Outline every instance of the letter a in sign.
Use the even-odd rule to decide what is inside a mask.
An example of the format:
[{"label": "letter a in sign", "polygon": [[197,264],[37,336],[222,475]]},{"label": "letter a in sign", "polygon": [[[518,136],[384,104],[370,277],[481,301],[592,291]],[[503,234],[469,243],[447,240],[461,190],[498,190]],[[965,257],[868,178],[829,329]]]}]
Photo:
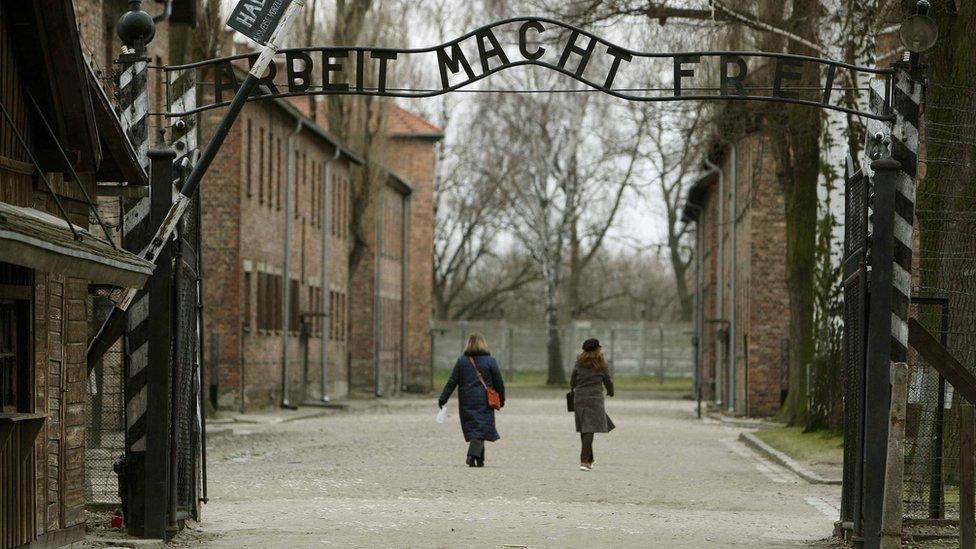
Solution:
[{"label": "letter a in sign", "polygon": [[277,28],[286,10],[294,0],[240,0],[233,11],[227,24],[232,28],[258,43],[266,45]]}]

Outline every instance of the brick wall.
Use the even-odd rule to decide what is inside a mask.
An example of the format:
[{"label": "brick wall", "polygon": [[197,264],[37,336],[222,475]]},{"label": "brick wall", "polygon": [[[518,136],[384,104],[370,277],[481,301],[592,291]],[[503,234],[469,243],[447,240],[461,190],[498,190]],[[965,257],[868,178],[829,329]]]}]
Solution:
[{"label": "brick wall", "polygon": [[430,334],[433,316],[432,300],[433,260],[433,190],[436,167],[435,150],[436,140],[420,137],[396,137],[391,140],[390,147],[384,156],[384,162],[392,169],[410,181],[413,187],[410,203],[410,211],[408,276],[407,338],[406,345],[406,388],[411,391],[423,391],[429,389],[431,372]]},{"label": "brick wall", "polygon": [[[389,397],[399,392],[401,387],[401,355],[404,351],[402,312],[404,293],[402,210],[405,199],[413,207],[409,197],[393,186],[385,185],[378,190],[365,214],[367,250],[351,275],[350,294],[350,370],[349,381],[351,391],[361,395],[376,394]],[[413,249],[406,252],[412,259]]]},{"label": "brick wall", "polygon": [[[780,406],[781,377],[784,358],[784,341],[788,340],[789,306],[785,268],[785,223],[782,190],[776,178],[776,169],[768,134],[749,134],[737,142],[737,184],[735,205],[732,201],[732,154],[725,154],[720,164],[726,174],[724,196],[720,196],[719,183],[714,181],[707,191],[700,220],[703,281],[702,307],[704,312],[702,377],[704,398],[713,401],[721,399],[725,410],[728,406],[726,360],[734,359],[734,412],[741,415],[764,416],[775,414]],[[730,338],[729,325],[733,314],[736,325],[731,354],[724,351],[723,331]],[[736,287],[733,295],[732,281],[733,257],[735,258]],[[720,257],[719,242],[724,244],[724,261]],[[720,223],[720,211],[724,206],[724,223]],[[732,223],[737,234],[732,238]]]},{"label": "brick wall", "polygon": [[747,286],[742,289],[748,292],[747,326],[749,368],[748,389],[748,415],[763,416],[775,414],[780,408],[782,369],[785,363],[784,344],[789,339],[789,297],[786,282],[786,224],[782,188],[775,176],[777,170],[768,135],[753,135],[747,141],[749,165],[743,166],[754,174],[751,178],[754,187],[748,195],[750,201],[751,225],[745,235],[749,240],[748,254],[751,270]]},{"label": "brick wall", "polygon": [[[349,160],[344,156],[329,167],[329,199],[323,197],[324,164],[333,157],[334,147],[308,129],[295,138],[297,157],[292,212],[286,212],[287,138],[295,127],[295,119],[272,101],[248,104],[202,185],[204,234],[206,359],[216,383],[218,407],[228,409],[259,408],[273,405],[281,401],[282,329],[265,327],[259,317],[259,275],[283,276],[285,253],[285,215],[291,215],[291,279],[298,282],[298,312],[311,314],[329,306],[330,294],[346,296],[349,279],[347,265],[349,235],[331,224],[331,216],[348,217]],[[303,342],[297,330],[288,332],[289,400],[294,403],[321,398],[321,357],[323,336],[333,335],[328,344],[330,398],[347,395],[346,337],[331,331],[316,317],[308,346],[308,362],[306,368]],[[328,237],[329,269],[328,288],[321,289],[322,239]],[[222,113],[215,111],[204,119],[204,139]],[[323,224],[323,208],[327,206],[330,221]],[[282,303],[278,300],[269,310],[277,311]],[[336,307],[332,314],[338,317],[341,311]],[[342,317],[333,321],[347,324]]]}]

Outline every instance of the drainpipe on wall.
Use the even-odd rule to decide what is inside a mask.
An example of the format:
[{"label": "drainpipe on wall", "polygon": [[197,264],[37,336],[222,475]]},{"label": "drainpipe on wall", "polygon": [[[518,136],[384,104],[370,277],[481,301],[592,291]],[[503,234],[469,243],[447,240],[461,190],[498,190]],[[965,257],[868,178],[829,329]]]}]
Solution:
[{"label": "drainpipe on wall", "polygon": [[[690,208],[698,212],[695,221],[695,249],[694,253],[695,263],[695,288],[693,314],[694,352],[694,390],[696,397],[696,405],[697,417],[701,418],[702,387],[703,383],[703,349],[704,305],[703,295],[704,287],[702,267],[703,263],[702,255],[703,251],[703,232],[701,228],[703,222],[704,210],[701,206],[686,204],[685,208]],[[715,172],[715,170],[709,170],[700,176],[705,177]]]},{"label": "drainpipe on wall", "polygon": [[291,312],[290,299],[291,241],[293,198],[293,190],[296,168],[294,157],[294,139],[301,131],[304,125],[304,120],[298,119],[295,129],[287,138],[287,164],[285,218],[284,253],[284,263],[282,291],[283,302],[282,335],[282,393],[281,408],[296,409],[289,401],[288,367],[289,363],[288,347],[290,334],[290,316]]},{"label": "drainpipe on wall", "polygon": [[402,218],[401,222],[402,242],[401,265],[401,340],[400,349],[401,391],[406,392],[408,387],[407,380],[407,349],[408,327],[407,321],[408,307],[408,274],[409,252],[409,234],[410,196],[402,196]]},{"label": "drainpipe on wall", "polygon": [[728,379],[728,411],[734,414],[736,397],[735,390],[735,379],[737,356],[736,350],[737,346],[736,332],[737,316],[737,235],[738,212],[737,201],[737,149],[734,144],[730,144],[731,152],[731,239],[732,246],[731,261],[731,310],[729,318],[729,353],[730,357]]},{"label": "drainpipe on wall", "polygon": [[382,396],[382,389],[380,377],[381,371],[381,359],[380,355],[382,348],[381,333],[382,325],[381,288],[382,279],[381,275],[382,251],[383,241],[381,217],[382,213],[382,189],[375,196],[374,211],[375,219],[374,224],[375,238],[374,263],[375,261],[374,278],[374,361],[374,393],[377,398]]},{"label": "drainpipe on wall", "polygon": [[321,251],[320,305],[322,317],[321,344],[321,353],[322,395],[321,400],[324,404],[329,402],[328,389],[328,344],[330,336],[329,285],[329,260],[328,247],[330,235],[330,184],[332,164],[338,160],[341,155],[341,150],[337,145],[334,155],[323,165],[323,210],[321,216],[322,240]]},{"label": "drainpipe on wall", "polygon": [[[714,164],[706,157],[703,162],[712,171],[718,174],[719,182],[719,191],[718,250],[717,266],[718,270],[718,281],[717,320],[721,321],[725,320],[725,261],[724,242],[725,220],[725,192],[724,171],[719,166]],[[718,338],[719,342],[716,346],[717,354],[721,354],[721,358],[716,357],[715,378],[715,404],[719,406],[723,405],[724,381],[726,373],[723,369],[723,365],[726,361],[727,348],[721,344],[721,338]]]}]

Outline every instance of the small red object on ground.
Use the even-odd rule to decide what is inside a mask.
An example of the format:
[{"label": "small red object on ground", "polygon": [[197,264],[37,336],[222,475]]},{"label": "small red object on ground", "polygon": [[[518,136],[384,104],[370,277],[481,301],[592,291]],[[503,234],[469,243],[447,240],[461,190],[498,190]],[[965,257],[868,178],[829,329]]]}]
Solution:
[{"label": "small red object on ground", "polygon": [[121,529],[123,525],[123,518],[120,513],[117,512],[113,514],[111,524],[112,529]]}]

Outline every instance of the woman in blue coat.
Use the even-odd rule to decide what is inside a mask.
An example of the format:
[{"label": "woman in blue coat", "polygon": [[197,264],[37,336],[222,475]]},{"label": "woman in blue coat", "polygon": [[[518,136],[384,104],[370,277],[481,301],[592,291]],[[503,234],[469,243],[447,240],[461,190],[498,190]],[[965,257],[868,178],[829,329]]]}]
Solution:
[{"label": "woman in blue coat", "polygon": [[445,406],[455,388],[458,387],[458,400],[461,425],[465,440],[469,443],[466,462],[469,467],[483,467],[485,456],[484,441],[497,441],[500,437],[495,426],[494,410],[488,406],[486,386],[494,389],[499,393],[501,406],[505,405],[505,391],[500,369],[496,360],[490,355],[485,338],[480,334],[472,334],[469,338],[463,355],[459,357],[445,386],[438,400],[439,407]]}]

